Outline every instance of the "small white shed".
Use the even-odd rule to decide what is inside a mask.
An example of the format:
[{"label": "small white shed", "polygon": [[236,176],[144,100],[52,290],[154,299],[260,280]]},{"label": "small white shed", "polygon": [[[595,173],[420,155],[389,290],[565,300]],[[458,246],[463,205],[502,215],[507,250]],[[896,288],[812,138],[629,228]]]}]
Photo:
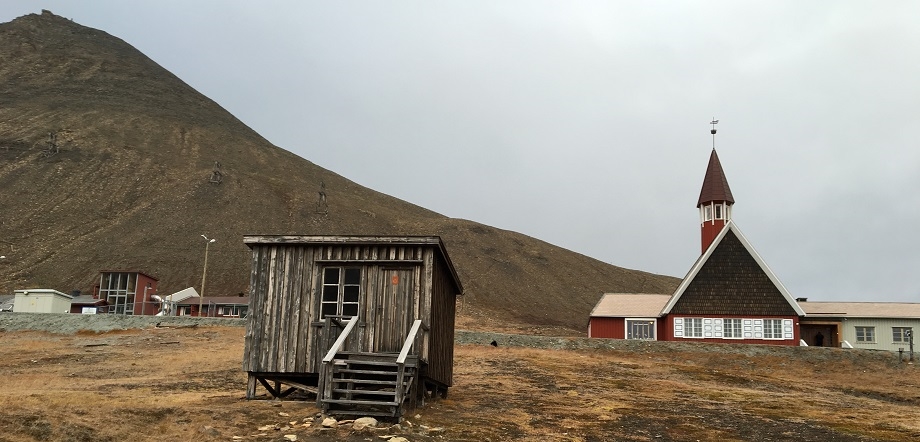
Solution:
[{"label": "small white shed", "polygon": [[52,289],[26,289],[24,290],[15,290],[13,312],[42,313],[70,313],[72,296]]}]

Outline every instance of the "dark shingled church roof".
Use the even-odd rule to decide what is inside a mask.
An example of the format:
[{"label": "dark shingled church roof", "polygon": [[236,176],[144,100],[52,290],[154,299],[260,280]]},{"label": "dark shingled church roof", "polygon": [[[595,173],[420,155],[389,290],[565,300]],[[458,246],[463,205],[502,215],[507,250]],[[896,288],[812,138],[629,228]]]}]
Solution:
[{"label": "dark shingled church roof", "polygon": [[724,201],[730,204],[734,204],[733,197],[715,149],[713,149],[711,155],[703,183],[697,207],[709,202],[716,201]]},{"label": "dark shingled church roof", "polygon": [[791,315],[803,316],[804,312],[753,250],[731,221],[730,221],[711,247],[695,264],[662,313],[685,314],[786,316]]}]

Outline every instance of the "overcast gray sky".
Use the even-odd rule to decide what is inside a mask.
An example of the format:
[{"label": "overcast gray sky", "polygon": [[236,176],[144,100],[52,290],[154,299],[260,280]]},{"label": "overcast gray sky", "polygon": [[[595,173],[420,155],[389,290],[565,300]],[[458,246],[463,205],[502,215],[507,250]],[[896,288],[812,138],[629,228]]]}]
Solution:
[{"label": "overcast gray sky", "polygon": [[716,146],[735,198],[733,220],[794,296],[820,300],[920,302],[920,25],[920,1],[600,1],[596,2],[486,1],[309,2],[305,1],[4,1],[0,6],[0,22],[45,9],[124,39],[239,118],[271,142],[361,184],[447,215],[517,231],[616,265],[682,277],[699,255],[699,218],[695,206],[712,146],[708,121],[719,118]]}]

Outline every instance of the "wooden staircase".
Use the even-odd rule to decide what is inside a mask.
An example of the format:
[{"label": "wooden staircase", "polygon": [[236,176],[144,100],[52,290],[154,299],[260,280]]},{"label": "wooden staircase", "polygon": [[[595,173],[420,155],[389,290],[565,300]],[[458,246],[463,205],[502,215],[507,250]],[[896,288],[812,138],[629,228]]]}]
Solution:
[{"label": "wooden staircase", "polygon": [[329,349],[322,361],[317,400],[324,413],[334,415],[352,415],[388,417],[398,419],[406,409],[415,408],[419,394],[419,380],[425,361],[420,358],[421,348],[427,348],[427,327],[420,319],[414,322],[399,353],[379,352],[343,351],[345,342],[357,323],[357,318],[351,318],[345,325],[334,344]]},{"label": "wooden staircase", "polygon": [[333,360],[331,374],[326,380],[330,385],[325,385],[323,397],[319,399],[324,413],[336,415],[380,416],[398,418],[402,413],[404,403],[408,401],[412,406],[416,391],[416,383],[418,367],[418,358],[414,356],[407,357],[404,364],[397,364],[398,353],[340,353]]}]

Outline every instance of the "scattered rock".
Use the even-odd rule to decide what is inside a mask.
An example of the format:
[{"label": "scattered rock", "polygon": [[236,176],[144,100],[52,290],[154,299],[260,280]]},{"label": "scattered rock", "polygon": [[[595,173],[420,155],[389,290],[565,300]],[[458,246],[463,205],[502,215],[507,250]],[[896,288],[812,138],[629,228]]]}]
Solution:
[{"label": "scattered rock", "polygon": [[397,437],[390,438],[388,442],[409,442],[408,439],[405,438],[400,436],[395,436]]},{"label": "scattered rock", "polygon": [[283,412],[278,412],[279,416],[285,417],[289,417],[290,415],[289,413]]},{"label": "scattered rock", "polygon": [[199,432],[205,434],[213,436],[217,436],[219,433],[214,427],[210,426],[204,426],[199,429]]},{"label": "scattered rock", "polygon": [[298,440],[298,436],[295,434],[289,434],[284,436],[284,439],[288,441],[296,441]]},{"label": "scattered rock", "polygon": [[371,417],[363,417],[356,419],[352,425],[352,429],[360,431],[368,427],[372,428],[377,426],[378,422],[375,418]]},{"label": "scattered rock", "polygon": [[442,427],[429,427],[425,425],[420,425],[419,427],[423,432],[432,433],[439,433],[444,431],[446,430]]},{"label": "scattered rock", "polygon": [[266,431],[276,429],[276,426],[274,425],[263,425],[265,426],[258,427],[258,431]]},{"label": "scattered rock", "polygon": [[334,418],[328,417],[321,422],[322,427],[329,428],[333,428],[337,426],[338,422]]}]

